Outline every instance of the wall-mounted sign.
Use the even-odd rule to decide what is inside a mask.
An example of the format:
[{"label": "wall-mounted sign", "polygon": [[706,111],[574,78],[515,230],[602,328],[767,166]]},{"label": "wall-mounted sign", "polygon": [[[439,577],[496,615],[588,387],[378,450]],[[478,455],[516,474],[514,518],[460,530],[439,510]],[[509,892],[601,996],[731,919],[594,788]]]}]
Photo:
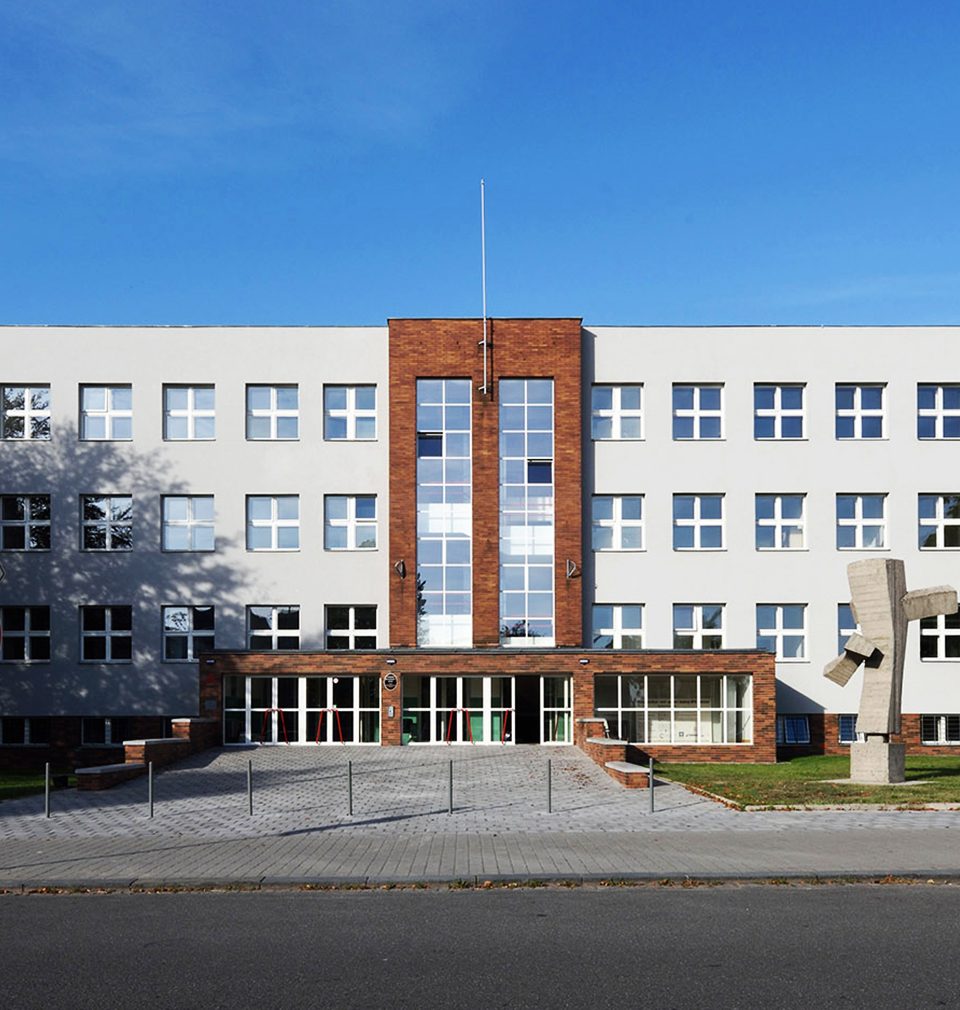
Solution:
[{"label": "wall-mounted sign", "polygon": [[396,675],[392,673],[388,673],[384,678],[383,683],[385,688],[391,691],[397,688],[398,680]]}]

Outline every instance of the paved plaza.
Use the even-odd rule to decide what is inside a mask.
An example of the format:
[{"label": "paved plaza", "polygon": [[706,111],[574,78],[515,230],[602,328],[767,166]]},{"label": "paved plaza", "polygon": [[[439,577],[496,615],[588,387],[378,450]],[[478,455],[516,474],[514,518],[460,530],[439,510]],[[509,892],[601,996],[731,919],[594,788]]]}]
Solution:
[{"label": "paved plaza", "polygon": [[[185,884],[344,883],[518,879],[657,878],[667,876],[735,877],[866,874],[960,874],[960,811],[736,812],[670,783],[657,787],[653,814],[647,790],[625,790],[576,748],[466,748],[284,747],[212,750],[156,773],[154,818],[148,818],[146,777],[101,792],[58,791],[52,795],[52,817],[44,818],[42,795],[0,804],[0,886],[181,883]],[[248,813],[247,760],[253,763],[254,813]],[[449,761],[454,768],[454,813],[448,813]],[[353,766],[353,816],[348,809],[348,761]],[[547,760],[552,768],[552,813],[547,810]]]}]

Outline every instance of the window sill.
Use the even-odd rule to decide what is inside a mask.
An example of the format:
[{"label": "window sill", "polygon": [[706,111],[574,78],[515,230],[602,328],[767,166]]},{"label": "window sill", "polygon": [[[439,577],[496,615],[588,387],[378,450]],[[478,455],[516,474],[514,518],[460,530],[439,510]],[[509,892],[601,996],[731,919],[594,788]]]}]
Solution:
[{"label": "window sill", "polygon": [[754,549],[756,553],[769,554],[796,553],[809,553],[811,549],[806,547],[798,548],[762,548],[758,547]]},{"label": "window sill", "polygon": [[[256,442],[300,442],[301,438],[298,436],[295,438],[258,438],[249,436],[245,436],[245,441]],[[178,441],[189,441],[187,440],[175,440]],[[206,440],[209,441],[216,441],[214,440]]]}]

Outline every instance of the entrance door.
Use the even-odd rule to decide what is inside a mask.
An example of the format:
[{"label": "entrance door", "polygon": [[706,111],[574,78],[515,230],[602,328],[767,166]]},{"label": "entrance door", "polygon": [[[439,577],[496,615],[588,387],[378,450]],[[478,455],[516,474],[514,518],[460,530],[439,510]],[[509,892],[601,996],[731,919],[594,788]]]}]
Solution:
[{"label": "entrance door", "polygon": [[542,742],[541,733],[541,678],[534,676],[523,676],[516,679],[516,731],[515,742],[521,744],[538,744]]},{"label": "entrance door", "polygon": [[572,740],[572,685],[570,677],[560,676],[541,676],[540,681],[541,707],[541,733],[540,742],[544,744],[569,744]]},{"label": "entrance door", "polygon": [[402,743],[508,744],[513,742],[514,677],[478,676],[473,677],[412,675],[403,677]]}]

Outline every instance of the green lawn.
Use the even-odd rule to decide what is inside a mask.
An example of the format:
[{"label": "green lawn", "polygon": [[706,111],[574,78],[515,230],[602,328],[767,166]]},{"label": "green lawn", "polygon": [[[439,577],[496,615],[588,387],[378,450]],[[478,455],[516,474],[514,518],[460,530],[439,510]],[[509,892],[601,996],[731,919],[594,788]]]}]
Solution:
[{"label": "green lawn", "polygon": [[[0,772],[0,801],[17,798],[43,792],[44,788],[44,772]],[[70,774],[68,783],[71,787],[76,785],[76,777]],[[51,774],[66,774],[62,771]]]},{"label": "green lawn", "polygon": [[952,802],[960,805],[960,757],[906,757],[906,780],[924,780],[926,784],[913,786],[867,786],[825,781],[849,776],[849,758],[844,756],[811,756],[797,758],[772,765],[717,764],[657,764],[665,777],[724,797],[741,806],[759,806],[854,803],[883,803],[915,806],[933,802]]}]

